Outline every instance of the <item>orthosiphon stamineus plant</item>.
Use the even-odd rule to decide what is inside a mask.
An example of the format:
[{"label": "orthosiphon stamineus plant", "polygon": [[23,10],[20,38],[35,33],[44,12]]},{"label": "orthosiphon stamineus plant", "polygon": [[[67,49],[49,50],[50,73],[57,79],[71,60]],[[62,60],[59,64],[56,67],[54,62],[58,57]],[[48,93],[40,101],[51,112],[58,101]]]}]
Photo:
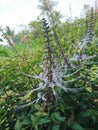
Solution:
[{"label": "orthosiphon stamineus plant", "polygon": [[76,49],[77,47],[77,51],[75,55],[71,58],[70,57],[70,62],[75,61],[80,61],[80,65],[82,61],[89,60],[94,58],[98,55],[94,55],[96,54],[90,56],[89,54],[89,56],[85,53],[86,51],[89,47],[89,45],[95,43],[93,42],[95,38],[95,34],[94,30],[95,22],[94,23],[95,20],[94,15],[94,11],[93,7],[91,7],[90,20],[89,24],[88,25],[88,30],[85,36],[82,41],[83,42],[80,42],[78,43]]},{"label": "orthosiphon stamineus plant", "polygon": [[74,79],[70,80],[64,80],[67,78],[71,76],[73,76],[80,71],[80,69],[70,74],[66,74],[68,67],[63,67],[62,69],[62,64],[60,64],[58,58],[56,58],[56,55],[54,49],[55,49],[53,44],[52,41],[51,35],[51,31],[47,22],[45,19],[42,19],[42,21],[44,32],[45,41],[44,46],[45,53],[44,54],[44,60],[42,65],[41,66],[41,67],[43,71],[39,75],[33,76],[28,75],[24,74],[27,76],[40,79],[41,81],[38,87],[28,92],[31,92],[29,93],[36,92],[37,94],[37,99],[33,101],[32,102],[25,105],[19,106],[19,108],[23,108],[28,106],[36,102],[36,103],[41,100],[43,101],[43,105],[45,108],[49,108],[49,106],[51,106],[55,100],[54,99],[58,100],[63,101],[61,95],[58,94],[57,89],[58,88],[66,92],[71,92],[76,93],[74,92],[79,92],[83,89],[81,88],[71,88],[67,87],[68,84],[75,81],[81,79],[79,78],[83,78],[80,76]]},{"label": "orthosiphon stamineus plant", "polygon": [[[65,92],[79,92],[84,88],[74,88],[74,85],[73,88],[69,88],[68,86],[69,82],[70,84],[82,78],[82,77],[80,74],[81,69],[85,62],[87,62],[89,63],[91,59],[95,58],[98,55],[88,55],[86,54],[86,50],[89,49],[89,44],[92,45],[95,37],[94,36],[94,15],[93,8],[91,8],[90,22],[89,23],[88,30],[86,35],[80,43],[77,43],[76,51],[75,55],[71,58],[69,58],[68,63],[66,62],[64,62],[64,66],[62,68],[62,66],[64,59],[64,55],[62,55],[61,60],[61,62],[59,62],[59,60],[56,56],[55,52],[54,41],[53,43],[52,36],[53,36],[49,27],[49,25],[45,19],[42,19],[42,23],[43,27],[45,40],[44,45],[44,60],[42,65],[41,66],[41,67],[43,71],[38,75],[33,76],[25,74],[23,75],[28,76],[34,78],[40,79],[40,83],[39,83],[38,87],[32,90],[28,91],[30,93],[36,92],[37,94],[37,99],[27,104],[19,106],[18,109],[23,108],[28,106],[34,103],[36,103],[40,101],[44,102],[42,103],[45,108],[49,108],[49,106],[51,106],[56,99],[56,101],[58,100],[63,101],[61,96],[59,92],[58,94],[57,87]],[[60,53],[64,52],[63,48],[60,46],[58,46],[60,51]],[[70,70],[68,69],[71,69],[70,73],[66,73]],[[55,45],[56,45],[59,43],[57,42]],[[55,38],[57,38],[56,35]],[[71,67],[68,66],[70,65]],[[71,80],[68,80],[69,79]]]},{"label": "orthosiphon stamineus plant", "polygon": [[[49,108],[49,106],[51,106],[55,100],[58,101],[63,101],[61,96],[59,92],[58,94],[57,88],[64,91],[65,92],[79,92],[84,88],[74,88],[68,87],[69,82],[70,84],[82,78],[82,77],[80,74],[81,69],[84,64],[84,61],[88,61],[89,63],[89,60],[94,58],[97,56],[95,55],[91,56],[87,56],[86,53],[86,49],[88,49],[88,44],[92,44],[93,43],[94,35],[94,19],[93,14],[94,16],[93,9],[92,7],[91,9],[91,13],[89,26],[88,31],[86,35],[81,43],[78,43],[76,53],[72,58],[69,58],[69,63],[65,62],[65,64],[62,68],[62,65],[64,58],[63,56],[61,60],[62,62],[61,64],[58,58],[56,57],[54,43],[52,39],[52,35],[51,30],[49,27],[49,25],[45,19],[42,19],[42,23],[43,27],[45,40],[44,45],[44,60],[42,65],[41,66],[41,67],[43,71],[38,75],[33,76],[22,73],[26,76],[34,78],[40,79],[40,83],[39,83],[38,87],[32,90],[28,91],[30,93],[36,92],[37,94],[37,99],[27,104],[19,106],[18,109],[23,108],[28,106],[34,103],[41,101],[44,103],[42,103],[44,107],[45,108]],[[73,70],[69,73],[66,73],[70,70],[69,69]],[[62,49],[63,49],[61,46],[60,50],[62,53]],[[70,68],[68,65],[68,64],[72,66]],[[55,43],[55,45],[57,44],[59,43]],[[71,80],[68,80],[69,79]]]},{"label": "orthosiphon stamineus plant", "polygon": [[93,38],[95,34],[94,30],[95,24],[95,22],[94,11],[93,7],[91,7],[90,20],[90,21],[88,29],[88,41],[89,43],[92,42]]}]

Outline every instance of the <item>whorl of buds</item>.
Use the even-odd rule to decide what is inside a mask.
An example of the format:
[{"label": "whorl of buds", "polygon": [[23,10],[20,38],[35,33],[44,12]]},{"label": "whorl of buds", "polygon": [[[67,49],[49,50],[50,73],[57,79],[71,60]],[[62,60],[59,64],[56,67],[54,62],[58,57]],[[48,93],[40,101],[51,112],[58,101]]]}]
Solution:
[{"label": "whorl of buds", "polygon": [[54,62],[53,61],[53,45],[51,43],[52,39],[51,41],[50,35],[51,37],[50,30],[49,26],[47,22],[43,17],[42,21],[44,33],[45,41],[45,45],[44,46],[45,50],[44,53],[45,51],[44,61],[44,65],[46,72],[47,81],[46,88],[46,96],[45,94],[46,101],[44,102],[44,106],[47,107],[49,107],[51,105],[54,95],[53,97],[53,92],[51,88],[51,86],[49,86],[52,81],[53,77],[53,75],[52,71]]},{"label": "whorl of buds", "polygon": [[88,29],[88,43],[91,43],[93,39],[95,32],[94,34],[94,30],[95,22],[94,11],[93,7],[91,7],[90,20],[89,26]]},{"label": "whorl of buds", "polygon": [[53,61],[53,45],[50,44],[51,40],[52,41],[50,37],[50,29],[48,24],[46,20],[43,18],[42,21],[44,32],[45,41],[44,48],[45,46],[45,50],[44,53],[45,51],[44,62],[47,69],[47,71],[48,81],[51,82],[52,80],[52,75]]}]

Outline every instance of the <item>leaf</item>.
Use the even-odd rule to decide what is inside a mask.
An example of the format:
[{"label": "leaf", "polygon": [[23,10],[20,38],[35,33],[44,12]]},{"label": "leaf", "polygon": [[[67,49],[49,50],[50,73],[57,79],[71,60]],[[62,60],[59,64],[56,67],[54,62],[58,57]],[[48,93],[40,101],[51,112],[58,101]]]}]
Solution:
[{"label": "leaf", "polygon": [[0,42],[3,42],[2,38],[1,40],[0,38]]},{"label": "leaf", "polygon": [[6,116],[4,119],[0,119],[0,125],[1,125],[5,122],[6,118]]},{"label": "leaf", "polygon": [[40,116],[41,116],[41,112],[37,112],[33,115]]},{"label": "leaf", "polygon": [[34,116],[32,114],[31,116],[31,120],[33,123],[34,119]]},{"label": "leaf", "polygon": [[0,50],[0,56],[2,56],[9,57],[8,52],[7,54],[6,50]]},{"label": "leaf", "polygon": [[30,124],[30,120],[28,119],[24,119],[21,124],[26,125]]},{"label": "leaf", "polygon": [[38,124],[34,125],[34,130],[38,130],[38,125],[36,125]]},{"label": "leaf", "polygon": [[42,109],[42,108],[39,104],[35,104],[35,107],[36,109],[41,111]]},{"label": "leaf", "polygon": [[41,119],[40,119],[38,124],[41,125],[51,122],[50,121],[48,118],[43,118]]},{"label": "leaf", "polygon": [[65,118],[60,116],[60,113],[58,112],[53,112],[55,113],[51,114],[51,118],[52,117],[57,120],[62,122],[63,120],[64,122]]},{"label": "leaf", "polygon": [[31,116],[32,123],[34,126],[37,125],[40,119],[40,117],[38,116],[36,117],[32,115]]},{"label": "leaf", "polygon": [[47,113],[45,112],[36,112],[34,115],[42,117],[45,116],[47,116]]},{"label": "leaf", "polygon": [[38,130],[38,124],[39,118],[36,117],[36,119],[32,114],[31,116],[32,123],[33,125],[35,130]]},{"label": "leaf", "polygon": [[74,122],[71,127],[73,130],[85,130],[85,129],[81,127],[79,123],[75,122]]},{"label": "leaf", "polygon": [[52,127],[52,130],[59,130],[60,128],[60,126],[58,125],[56,125]]},{"label": "leaf", "polygon": [[14,130],[21,130],[22,126],[19,120],[17,120],[17,121],[14,128],[16,129]]},{"label": "leaf", "polygon": [[82,114],[84,117],[89,117],[90,115],[90,111],[88,110],[86,111]]},{"label": "leaf", "polygon": [[0,69],[0,72],[2,72],[6,69]]}]

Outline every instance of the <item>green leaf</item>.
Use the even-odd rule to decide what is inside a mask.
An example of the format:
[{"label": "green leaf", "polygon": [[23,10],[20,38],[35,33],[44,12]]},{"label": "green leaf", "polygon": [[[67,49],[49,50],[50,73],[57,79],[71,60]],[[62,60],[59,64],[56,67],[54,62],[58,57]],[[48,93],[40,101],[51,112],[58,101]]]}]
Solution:
[{"label": "green leaf", "polygon": [[50,121],[48,118],[43,118],[41,119],[40,119],[38,124],[41,125],[51,122]]},{"label": "green leaf", "polygon": [[8,52],[7,54],[6,50],[0,50],[0,56],[2,56],[9,57]]},{"label": "green leaf", "polygon": [[36,125],[38,124],[34,125],[34,129],[37,130],[38,130],[38,125]]},{"label": "green leaf", "polygon": [[75,122],[74,122],[71,127],[73,130],[85,130],[85,129],[81,127],[79,123]]},{"label": "green leaf", "polygon": [[14,130],[21,130],[22,126],[19,120],[17,120],[17,121],[14,128],[16,129]]},{"label": "green leaf", "polygon": [[42,117],[45,116],[47,116],[47,113],[45,112],[36,112],[34,115]]},{"label": "green leaf", "polygon": [[51,117],[57,119],[55,120],[61,121],[61,122],[65,120],[65,118],[60,116],[60,113],[58,112],[53,112],[55,113],[51,114]]},{"label": "green leaf", "polygon": [[1,40],[0,38],[0,42],[3,42],[2,38]]},{"label": "green leaf", "polygon": [[38,112],[34,113],[34,115],[39,116],[41,115],[41,112]]},{"label": "green leaf", "polygon": [[59,130],[60,128],[60,126],[58,125],[56,125],[52,127],[52,130]]},{"label": "green leaf", "polygon": [[26,125],[30,124],[30,120],[28,119],[24,119],[21,124]]},{"label": "green leaf", "polygon": [[1,117],[0,121],[0,125],[1,125],[5,122],[6,118],[7,117],[3,118],[3,120]]},{"label": "green leaf", "polygon": [[38,123],[40,119],[40,117],[39,116],[35,117],[36,116],[31,115],[32,124],[34,125],[38,124]]},{"label": "green leaf", "polygon": [[34,130],[38,130],[38,123],[40,119],[38,118],[40,117],[36,117],[32,115],[31,116],[32,123],[34,127]]},{"label": "green leaf", "polygon": [[35,108],[39,111],[39,110],[42,111],[43,109],[39,104],[35,104]]},{"label": "green leaf", "polygon": [[35,120],[33,115],[31,115],[31,121],[33,122]]},{"label": "green leaf", "polygon": [[0,69],[0,72],[2,72],[6,69]]}]

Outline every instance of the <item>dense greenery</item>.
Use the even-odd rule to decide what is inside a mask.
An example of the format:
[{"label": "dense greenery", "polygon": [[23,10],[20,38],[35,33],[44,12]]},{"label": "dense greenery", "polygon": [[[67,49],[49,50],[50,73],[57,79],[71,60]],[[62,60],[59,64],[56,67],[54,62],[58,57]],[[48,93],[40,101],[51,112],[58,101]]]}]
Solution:
[{"label": "dense greenery", "polygon": [[[11,33],[10,29],[8,26],[6,32],[3,32],[5,37],[8,41],[10,45],[6,47],[0,46],[0,103],[0,130],[98,130],[98,36],[98,27],[97,22],[93,21],[94,19],[92,9],[88,11],[88,15],[84,18],[77,18],[73,21],[68,20],[64,23],[61,23],[59,17],[55,18],[61,14],[53,10],[52,7],[56,4],[43,3],[44,1],[42,0],[42,5],[39,6],[47,16],[50,24],[50,29],[46,21],[46,24],[40,21],[34,21],[29,24],[31,30],[29,31],[25,30],[17,34],[17,39],[15,35],[8,37]],[[51,91],[49,87],[53,82],[49,78],[49,74],[44,76],[48,77],[49,82],[47,88],[47,83],[45,88],[40,90],[42,98],[40,98],[39,91],[36,91],[36,88],[39,88],[39,83],[46,83],[43,78],[35,78],[39,75],[44,74],[48,71],[57,67],[58,70],[59,65],[61,70],[64,66],[63,73],[63,78],[56,74],[56,77],[61,79],[59,82],[63,81],[67,83],[60,87],[58,84],[54,85],[56,94]],[[48,10],[48,6],[51,6],[51,10]],[[86,37],[89,37],[88,41],[85,41]],[[54,63],[55,57],[58,62]],[[12,42],[11,38],[14,38],[14,42]],[[38,102],[35,102],[38,96]],[[57,74],[61,74],[57,70]],[[47,70],[43,71],[44,67]],[[50,67],[47,65],[51,63]],[[43,32],[43,26],[44,28],[44,35]],[[97,21],[97,15],[95,20]],[[45,56],[49,58],[45,59]],[[54,62],[52,67],[52,61]],[[44,97],[47,100],[43,100]],[[10,32],[8,35],[7,31]],[[49,62],[50,58],[52,60]],[[43,67],[41,68],[41,64]],[[49,99],[52,98],[52,100]]]}]

